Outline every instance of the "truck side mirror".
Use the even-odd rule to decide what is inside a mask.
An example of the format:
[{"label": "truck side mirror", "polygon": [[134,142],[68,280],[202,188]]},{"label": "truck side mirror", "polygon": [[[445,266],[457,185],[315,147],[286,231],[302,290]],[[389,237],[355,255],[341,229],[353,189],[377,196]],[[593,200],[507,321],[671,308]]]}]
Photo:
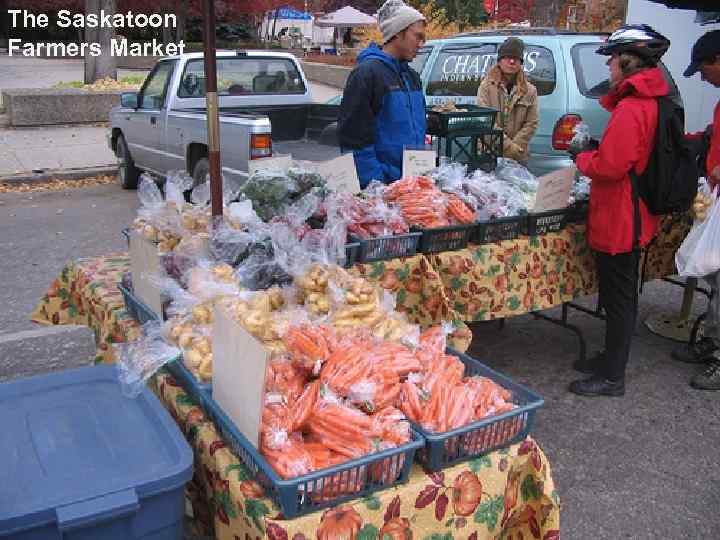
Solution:
[{"label": "truck side mirror", "polygon": [[138,109],[138,94],[134,92],[126,92],[121,94],[120,99],[120,103],[122,108],[127,108]]}]

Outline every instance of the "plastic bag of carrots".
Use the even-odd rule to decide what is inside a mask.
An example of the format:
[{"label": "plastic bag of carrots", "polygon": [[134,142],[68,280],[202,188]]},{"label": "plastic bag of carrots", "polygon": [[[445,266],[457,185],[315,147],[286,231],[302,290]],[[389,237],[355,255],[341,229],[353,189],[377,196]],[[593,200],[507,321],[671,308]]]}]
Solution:
[{"label": "plastic bag of carrots", "polygon": [[419,176],[421,177],[406,177],[391,184],[385,191],[385,200],[397,204],[400,208],[404,217],[409,224],[423,228],[437,228],[455,224],[471,224],[475,222],[475,211],[462,199],[456,195],[443,193],[429,177]]}]

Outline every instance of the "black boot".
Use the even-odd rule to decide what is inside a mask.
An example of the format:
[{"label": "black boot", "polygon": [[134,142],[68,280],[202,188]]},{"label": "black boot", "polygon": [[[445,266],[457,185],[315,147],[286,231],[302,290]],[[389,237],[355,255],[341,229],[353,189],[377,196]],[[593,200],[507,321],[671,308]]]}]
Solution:
[{"label": "black boot", "polygon": [[570,392],[583,396],[606,396],[617,397],[624,396],[625,392],[624,379],[617,381],[611,381],[597,375],[593,375],[586,379],[574,381],[570,384],[569,388]]},{"label": "black boot", "polygon": [[603,350],[597,353],[588,359],[587,355],[584,359],[577,359],[573,364],[573,369],[579,372],[587,375],[591,375],[595,373],[595,368],[599,365],[604,362],[605,358],[605,351]]},{"label": "black boot", "polygon": [[672,358],[681,362],[695,364],[701,364],[710,362],[712,359],[712,354],[717,348],[713,339],[707,338],[703,338],[691,346],[685,343],[671,352]]}]

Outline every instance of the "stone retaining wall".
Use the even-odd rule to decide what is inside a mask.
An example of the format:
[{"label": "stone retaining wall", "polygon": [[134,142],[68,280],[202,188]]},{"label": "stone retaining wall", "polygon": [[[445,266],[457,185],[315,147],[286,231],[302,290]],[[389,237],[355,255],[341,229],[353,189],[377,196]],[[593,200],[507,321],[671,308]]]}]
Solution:
[{"label": "stone retaining wall", "polygon": [[109,111],[119,103],[122,91],[102,92],[94,92],[77,89],[14,89],[2,91],[2,103],[11,126],[31,126],[57,124],[107,122]]}]

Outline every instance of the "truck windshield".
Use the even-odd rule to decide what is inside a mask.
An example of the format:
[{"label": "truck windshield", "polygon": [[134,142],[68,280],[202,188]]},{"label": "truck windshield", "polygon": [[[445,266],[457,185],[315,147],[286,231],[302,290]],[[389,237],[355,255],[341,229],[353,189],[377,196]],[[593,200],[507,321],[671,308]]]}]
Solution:
[{"label": "truck windshield", "polygon": [[[290,59],[282,58],[274,58],[232,57],[232,58],[217,58],[217,79],[218,95],[224,96],[291,94],[304,94],[306,90],[303,80],[295,65]],[[206,89],[203,59],[195,59],[187,62],[178,90],[178,98],[200,98],[205,97]]]}]

